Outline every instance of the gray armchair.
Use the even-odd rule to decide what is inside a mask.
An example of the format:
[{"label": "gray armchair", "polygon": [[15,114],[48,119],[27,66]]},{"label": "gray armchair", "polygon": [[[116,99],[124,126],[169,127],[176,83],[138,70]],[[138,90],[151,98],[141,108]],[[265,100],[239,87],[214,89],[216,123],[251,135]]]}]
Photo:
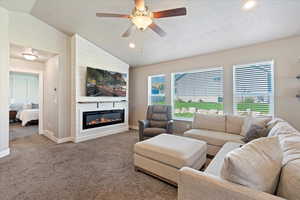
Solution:
[{"label": "gray armchair", "polygon": [[140,120],[139,123],[139,137],[140,141],[144,140],[144,139],[156,136],[163,133],[167,133],[172,134],[173,132],[173,126],[172,115],[171,106],[167,105],[153,105],[148,107],[147,114],[147,119],[145,120]]}]

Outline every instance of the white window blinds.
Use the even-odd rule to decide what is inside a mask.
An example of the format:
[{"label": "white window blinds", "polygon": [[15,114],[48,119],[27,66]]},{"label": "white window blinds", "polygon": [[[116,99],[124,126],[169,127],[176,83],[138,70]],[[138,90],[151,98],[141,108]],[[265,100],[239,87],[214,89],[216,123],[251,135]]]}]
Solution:
[{"label": "white window blinds", "polygon": [[263,63],[251,64],[247,65],[235,66],[234,69],[234,108],[235,114],[246,115],[251,114],[255,116],[263,116],[265,115],[272,116],[274,112],[274,97],[273,93],[274,89],[273,78],[273,62],[265,62]]},{"label": "white window blinds", "polygon": [[189,72],[177,73],[173,74],[173,94],[174,116],[176,118],[192,118],[195,112],[206,114],[209,113],[219,114],[223,114],[223,68],[216,68],[212,69],[193,72]]}]

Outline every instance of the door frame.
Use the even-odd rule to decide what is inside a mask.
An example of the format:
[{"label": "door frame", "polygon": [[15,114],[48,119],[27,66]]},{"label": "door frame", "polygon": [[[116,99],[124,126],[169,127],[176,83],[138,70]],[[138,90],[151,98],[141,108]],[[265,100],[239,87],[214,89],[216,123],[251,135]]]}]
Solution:
[{"label": "door frame", "polygon": [[39,126],[39,135],[42,135],[44,132],[44,126],[43,128],[44,122],[44,117],[43,113],[44,109],[44,72],[40,70],[24,69],[26,68],[22,69],[11,67],[10,66],[9,72],[15,72],[22,73],[33,74],[38,75],[39,79]]}]

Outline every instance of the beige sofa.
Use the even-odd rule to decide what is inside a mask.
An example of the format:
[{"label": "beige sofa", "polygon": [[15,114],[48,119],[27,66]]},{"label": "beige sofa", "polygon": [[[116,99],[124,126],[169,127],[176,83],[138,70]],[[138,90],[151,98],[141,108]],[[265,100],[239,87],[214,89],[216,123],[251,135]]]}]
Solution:
[{"label": "beige sofa", "polygon": [[230,142],[245,143],[241,140],[244,138],[241,134],[242,128],[244,121],[244,117],[239,116],[223,115],[225,116],[210,115],[196,114],[192,125],[192,129],[185,132],[184,136],[205,141],[208,145],[208,149],[207,151],[208,155],[212,155],[213,156],[217,154],[217,153],[222,147],[225,143]]},{"label": "beige sofa", "polygon": [[[231,142],[226,142],[204,172],[194,170],[186,167],[181,169],[180,171],[178,187],[178,200],[197,200],[201,199],[218,200],[278,200],[282,199],[295,200],[300,200],[300,133],[286,122],[278,122],[276,125],[271,127],[271,131],[269,132],[269,136],[276,136],[279,138],[283,152],[283,158],[284,162],[282,165],[281,173],[276,193],[275,195],[259,191],[237,184],[222,179],[220,175],[223,164],[224,158],[229,152],[241,146],[241,143]],[[289,135],[295,136],[296,139],[291,140],[286,143],[282,142],[282,136],[291,136]],[[284,147],[285,144],[288,148]],[[216,143],[210,143],[213,145]]]}]

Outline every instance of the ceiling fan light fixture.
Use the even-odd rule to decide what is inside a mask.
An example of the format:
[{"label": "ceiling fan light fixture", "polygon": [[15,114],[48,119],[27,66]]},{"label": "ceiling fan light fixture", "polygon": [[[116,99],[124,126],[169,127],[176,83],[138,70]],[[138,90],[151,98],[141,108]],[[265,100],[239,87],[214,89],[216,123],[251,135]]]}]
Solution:
[{"label": "ceiling fan light fixture", "polygon": [[24,52],[23,54],[22,52],[22,57],[23,55],[24,59],[31,61],[33,61],[37,59],[38,57],[34,51],[33,52],[32,48],[27,48]]},{"label": "ceiling fan light fixture", "polygon": [[131,20],[132,20],[133,24],[135,24],[136,25],[138,29],[143,31],[149,26],[153,23],[153,21],[151,17],[149,16],[133,16]]}]

